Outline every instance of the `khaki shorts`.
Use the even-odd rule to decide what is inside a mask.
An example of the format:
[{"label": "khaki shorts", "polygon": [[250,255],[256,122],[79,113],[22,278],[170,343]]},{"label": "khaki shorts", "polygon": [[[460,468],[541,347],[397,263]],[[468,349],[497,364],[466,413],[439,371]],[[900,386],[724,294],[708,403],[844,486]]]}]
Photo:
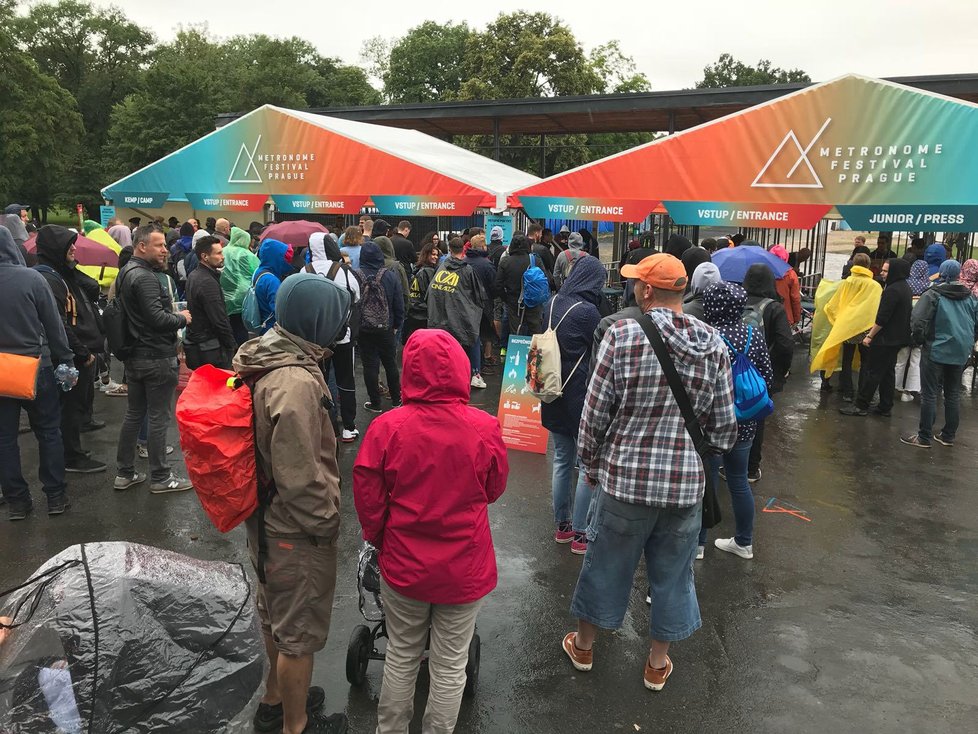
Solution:
[{"label": "khaki shorts", "polygon": [[[280,653],[296,656],[312,654],[324,649],[328,636],[335,589],[337,556],[337,535],[331,539],[319,538],[317,546],[310,538],[288,538],[269,536],[265,568],[266,584],[258,583],[256,587],[256,601],[263,633],[272,639]],[[256,529],[248,523],[248,545],[252,564],[257,574],[257,555],[258,541]]]}]

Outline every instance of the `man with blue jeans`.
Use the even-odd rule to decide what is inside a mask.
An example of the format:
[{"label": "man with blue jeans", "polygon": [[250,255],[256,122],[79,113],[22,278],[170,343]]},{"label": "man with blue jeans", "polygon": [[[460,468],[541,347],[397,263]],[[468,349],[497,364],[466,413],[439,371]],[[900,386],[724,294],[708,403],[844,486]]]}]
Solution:
[{"label": "man with blue jeans", "polygon": [[144,419],[148,414],[149,428],[147,449],[150,467],[151,493],[185,492],[193,487],[187,479],[173,475],[166,459],[166,436],[171,413],[173,396],[178,380],[177,331],[192,322],[188,310],[173,314],[170,294],[163,286],[157,274],[166,268],[167,254],[163,233],[154,227],[147,226],[136,229],[132,259],[120,272],[117,281],[117,296],[121,301],[126,318],[130,344],[125,364],[128,387],[128,407],[121,429],[117,454],[117,475],[113,485],[116,490],[125,490],[146,480],[146,474],[134,471],[138,433]]},{"label": "man with blue jeans", "polygon": [[[702,463],[652,347],[639,321],[631,320],[615,323],[604,335],[588,391],[579,434],[581,467],[597,493],[591,508],[587,550],[570,611],[578,618],[577,630],[564,636],[562,647],[577,670],[586,672],[592,668],[592,646],[598,629],[617,629],[623,622],[639,559],[645,558],[652,601],[650,624],[651,646],[644,673],[644,685],[651,690],[661,690],[674,667],[667,653],[672,642],[688,638],[701,624],[692,571],[700,527],[705,475]],[[721,453],[733,448],[737,434],[731,369],[726,347],[713,330],[681,311],[687,277],[681,261],[669,255],[657,254],[622,269],[622,277],[633,279],[636,302],[660,333],[710,444]]]},{"label": "man with blue jeans", "polygon": [[[967,286],[958,281],[961,267],[956,260],[946,260],[940,267],[941,282],[925,290],[914,307],[911,318],[911,333],[914,344],[923,344],[920,367],[922,384],[920,420],[917,434],[900,438],[903,443],[922,448],[930,448],[933,440],[949,447],[953,445],[959,422],[959,406],[962,374],[978,337],[978,302]],[[941,432],[935,435],[933,431],[937,410],[937,397],[943,387],[945,423]]]},{"label": "man with blue jeans", "polygon": [[64,452],[60,427],[61,422],[60,391],[55,379],[53,364],[72,363],[73,356],[54,297],[42,274],[26,267],[22,253],[5,227],[0,226],[0,307],[4,315],[0,322],[0,353],[40,358],[34,401],[0,396],[0,487],[12,521],[23,520],[32,510],[33,505],[28,485],[23,476],[18,443],[20,412],[25,409],[39,445],[39,476],[47,499],[49,516],[62,514],[69,507],[66,495]]}]

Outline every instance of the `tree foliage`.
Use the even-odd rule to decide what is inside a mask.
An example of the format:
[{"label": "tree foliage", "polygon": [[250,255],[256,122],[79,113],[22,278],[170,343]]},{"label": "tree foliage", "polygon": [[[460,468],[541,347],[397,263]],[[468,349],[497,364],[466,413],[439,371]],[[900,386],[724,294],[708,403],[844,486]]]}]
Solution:
[{"label": "tree foliage", "polygon": [[396,103],[416,103],[440,101],[458,98],[462,85],[467,80],[466,57],[480,47],[475,43],[477,36],[466,23],[441,25],[432,21],[427,21],[408,32],[389,52],[386,64],[381,63],[381,78],[390,101]]},{"label": "tree foliage", "polygon": [[772,66],[772,62],[763,58],[754,67],[735,59],[728,53],[722,53],[717,62],[705,67],[703,79],[696,83],[696,88],[717,88],[721,87],[784,84],[797,82],[808,83],[812,81],[807,73],[799,69],[787,70]]},{"label": "tree foliage", "polygon": [[0,160],[0,196],[4,202],[15,201],[28,202],[43,210],[60,194],[67,173],[78,154],[83,129],[81,117],[74,99],[55,79],[41,72],[36,63],[19,49],[8,22],[12,15],[12,3],[3,3],[0,9],[0,66]]}]

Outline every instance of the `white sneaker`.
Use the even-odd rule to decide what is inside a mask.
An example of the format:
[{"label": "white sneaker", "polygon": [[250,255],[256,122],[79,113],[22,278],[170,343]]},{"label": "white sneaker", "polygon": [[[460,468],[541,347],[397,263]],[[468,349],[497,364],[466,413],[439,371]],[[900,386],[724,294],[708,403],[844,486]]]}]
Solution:
[{"label": "white sneaker", "polygon": [[470,384],[472,388],[476,388],[483,389],[487,387],[487,384],[479,373],[477,373],[472,376]]},{"label": "white sneaker", "polygon": [[[140,444],[137,447],[137,453],[140,458],[148,458],[148,446]],[[174,447],[168,444],[165,451],[166,455],[171,455],[174,451]]]},{"label": "white sneaker", "polygon": [[745,559],[753,559],[753,554],[752,545],[745,546],[741,546],[736,543],[735,539],[731,537],[732,538],[718,539],[715,540],[715,547],[723,551],[737,555]]},{"label": "white sneaker", "polygon": [[103,383],[99,380],[99,388],[98,388],[101,392],[105,392],[119,388],[120,384],[115,382],[111,380],[107,383]]},{"label": "white sneaker", "polygon": [[705,545],[698,545],[696,556],[696,560],[703,560],[705,556]]},{"label": "white sneaker", "polygon": [[355,428],[351,430],[344,429],[342,431],[341,441],[345,443],[350,443],[356,441],[359,436],[359,431]]},{"label": "white sneaker", "polygon": [[914,399],[912,395],[908,392],[905,392],[901,393],[901,401],[904,402],[913,402]]}]

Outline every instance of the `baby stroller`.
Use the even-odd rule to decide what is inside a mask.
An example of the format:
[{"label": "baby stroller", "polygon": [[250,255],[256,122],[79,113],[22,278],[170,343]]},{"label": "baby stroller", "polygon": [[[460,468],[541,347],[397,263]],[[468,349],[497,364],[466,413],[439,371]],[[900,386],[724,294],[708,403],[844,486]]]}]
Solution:
[{"label": "baby stroller", "polygon": [[[368,664],[372,660],[385,660],[385,653],[377,650],[377,640],[388,638],[380,587],[380,576],[377,549],[365,542],[359,554],[358,575],[359,607],[362,616],[370,625],[359,625],[353,629],[348,648],[346,663],[346,677],[350,684],[360,687],[364,683]],[[474,696],[478,680],[481,655],[481,642],[477,630],[469,644],[464,697]],[[422,664],[427,663],[427,643]]]}]

